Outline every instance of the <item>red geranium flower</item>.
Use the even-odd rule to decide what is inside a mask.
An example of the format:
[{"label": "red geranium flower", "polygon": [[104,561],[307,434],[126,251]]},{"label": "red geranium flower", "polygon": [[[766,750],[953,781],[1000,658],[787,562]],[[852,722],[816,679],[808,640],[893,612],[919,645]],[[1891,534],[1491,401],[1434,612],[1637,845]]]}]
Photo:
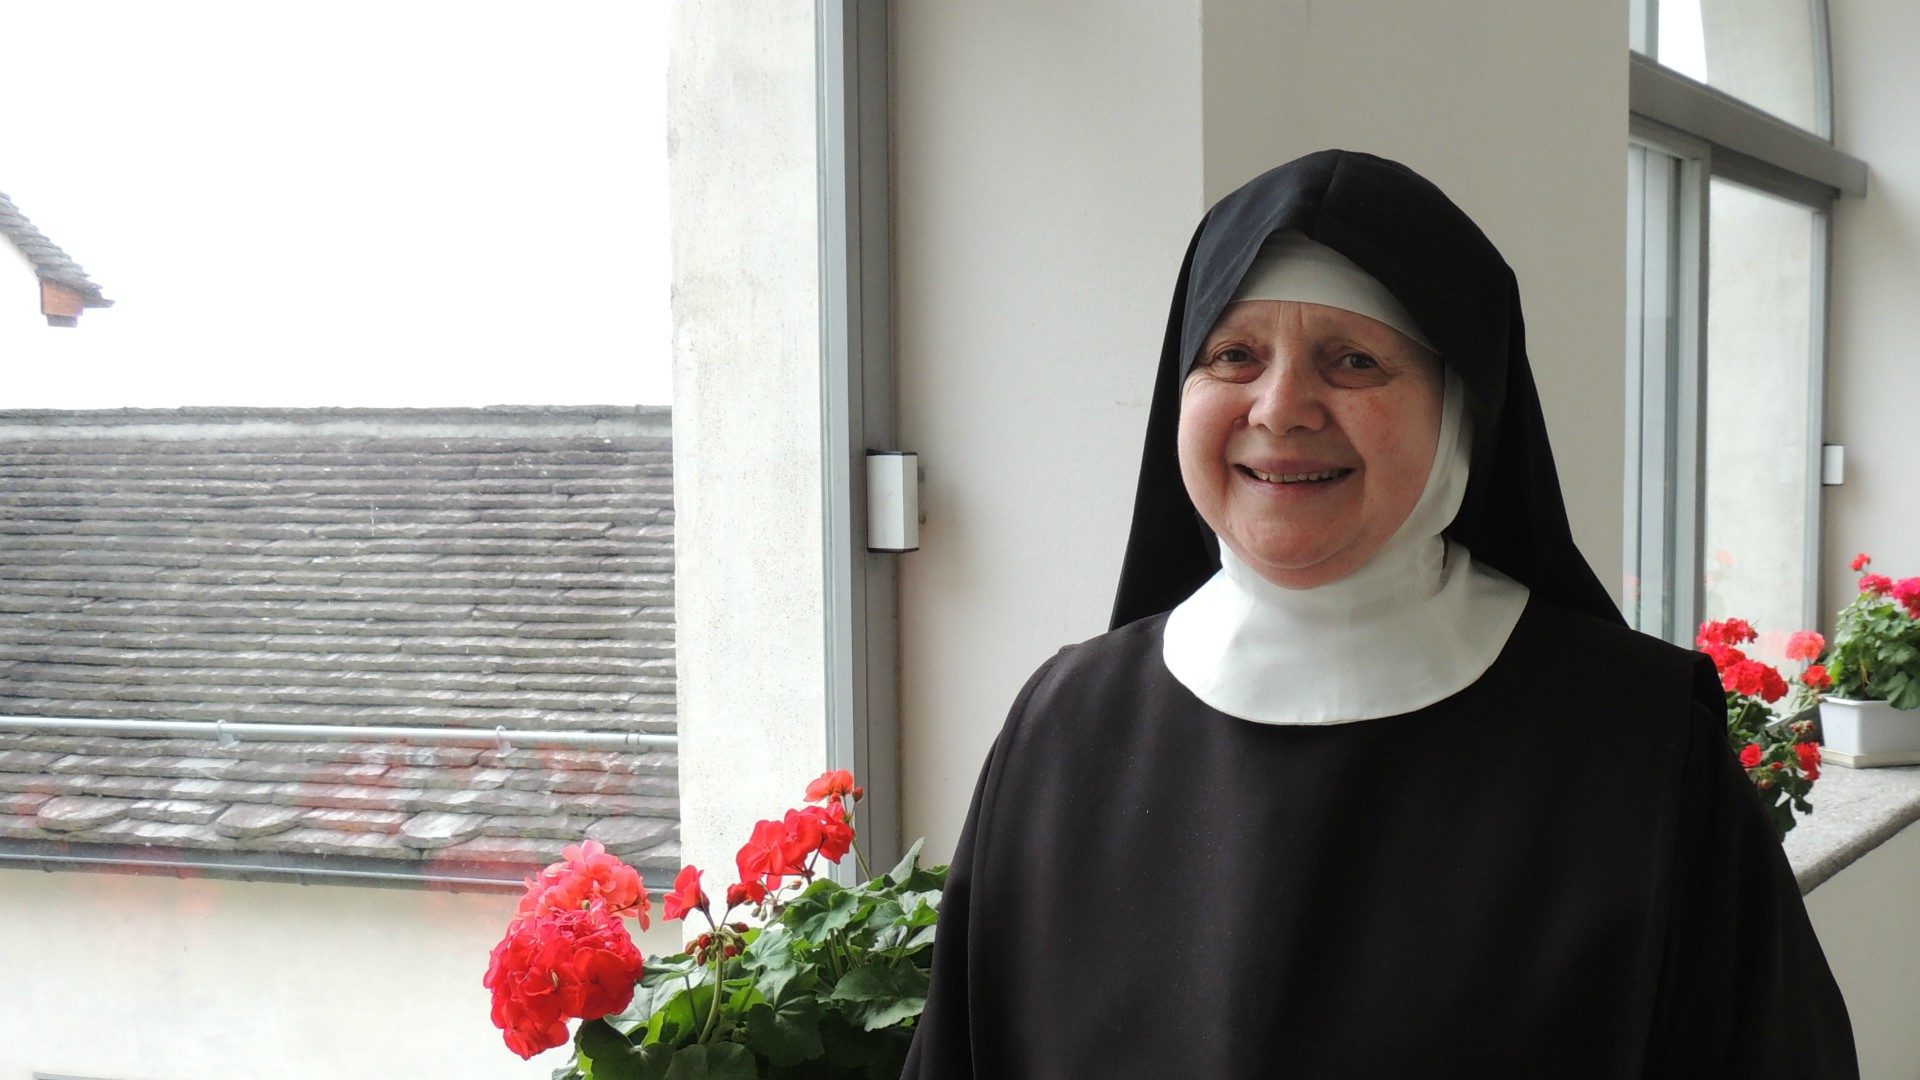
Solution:
[{"label": "red geranium flower", "polygon": [[1695,646],[1703,649],[1709,645],[1732,646],[1757,640],[1757,633],[1750,623],[1737,617],[1718,622],[1710,621],[1701,625]]},{"label": "red geranium flower", "polygon": [[1830,689],[1833,684],[1831,676],[1825,667],[1819,664],[1809,665],[1804,673],[1801,680],[1807,687],[1817,690],[1823,690]]},{"label": "red geranium flower", "polygon": [[1857,553],[1850,565],[1853,571],[1858,572],[1862,570],[1871,563],[1871,559],[1867,553]]},{"label": "red geranium flower", "polygon": [[1740,751],[1740,760],[1743,767],[1751,769],[1759,764],[1763,755],[1763,749],[1758,744],[1749,744]]},{"label": "red geranium flower", "polygon": [[1893,599],[1904,607],[1910,616],[1920,618],[1920,577],[1910,577],[1893,584],[1890,591]]},{"label": "red geranium flower", "polygon": [[673,890],[664,897],[664,917],[669,921],[682,919],[690,911],[697,909],[707,913],[710,919],[709,900],[700,887],[699,879],[702,871],[688,864],[678,873]]},{"label": "red geranium flower", "polygon": [[1795,745],[1801,768],[1809,780],[1817,780],[1820,774],[1819,769],[1821,758],[1820,744],[1816,742],[1803,742]]},{"label": "red geranium flower", "polygon": [[492,1018],[510,1049],[524,1059],[567,1042],[567,1019],[597,1019],[625,1008],[631,1001],[645,961],[619,917],[597,900],[585,909],[558,909],[510,924],[506,937],[493,950],[483,985],[493,993]]},{"label": "red geranium flower", "polygon": [[599,842],[589,839],[562,849],[563,861],[551,864],[535,877],[526,880],[527,890],[518,904],[515,919],[533,918],[550,911],[565,909],[583,909],[596,900],[604,902],[612,916],[636,918],[643,930],[649,927],[650,901],[641,877],[635,869],[608,853]]},{"label": "red geranium flower", "polygon": [[807,802],[817,802],[831,797],[853,795],[856,801],[864,794],[864,788],[855,788],[851,771],[842,769],[828,771],[809,784],[806,793]]},{"label": "red geranium flower", "polygon": [[1761,699],[1769,703],[1779,700],[1788,691],[1785,682],[1776,669],[1759,661],[1744,660],[1732,665],[1722,672],[1723,685],[1731,692]]},{"label": "red geranium flower", "polygon": [[854,837],[854,830],[847,822],[842,808],[837,800],[826,807],[809,807],[803,812],[812,815],[820,823],[822,838],[819,846],[820,856],[831,862],[838,862],[850,848]]},{"label": "red geranium flower", "polygon": [[779,888],[785,874],[805,875],[805,859],[820,847],[823,834],[819,821],[810,815],[799,811],[788,811],[783,821],[764,820],[757,822],[749,842],[739,850],[736,859],[742,881],[761,879],[771,889]]},{"label": "red geranium flower", "polygon": [[758,903],[766,896],[767,890],[763,882],[758,879],[729,885],[726,896],[726,902],[729,909],[742,903]]},{"label": "red geranium flower", "polygon": [[1708,643],[1700,648],[1712,658],[1717,670],[1724,676],[1728,669],[1737,664],[1747,660],[1746,655],[1740,650],[1731,646]]},{"label": "red geranium flower", "polygon": [[1860,592],[1880,595],[1884,595],[1891,591],[1893,584],[1892,579],[1881,574],[1864,574],[1859,580],[1858,585]]},{"label": "red geranium flower", "polygon": [[1785,652],[1788,658],[1797,661],[1811,661],[1817,658],[1826,645],[1822,635],[1816,632],[1803,630],[1792,634],[1788,641]]}]

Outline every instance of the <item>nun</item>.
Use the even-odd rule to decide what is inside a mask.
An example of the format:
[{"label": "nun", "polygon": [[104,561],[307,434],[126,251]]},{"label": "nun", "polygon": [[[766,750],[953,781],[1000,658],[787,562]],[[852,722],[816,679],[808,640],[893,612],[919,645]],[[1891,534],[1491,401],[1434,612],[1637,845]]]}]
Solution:
[{"label": "nun", "polygon": [[978,776],[940,909],[927,999],[902,1080],[1113,1080],[1119,1078],[1857,1077],[1849,1018],[1778,841],[1725,736],[1725,696],[1707,658],[1631,630],[1573,542],[1527,357],[1516,277],[1484,233],[1435,186],[1398,162],[1332,149],[1273,168],[1222,199],[1199,222],[1176,281],[1149,415],[1130,534],[1108,632],[1057,651],[1021,688]]}]

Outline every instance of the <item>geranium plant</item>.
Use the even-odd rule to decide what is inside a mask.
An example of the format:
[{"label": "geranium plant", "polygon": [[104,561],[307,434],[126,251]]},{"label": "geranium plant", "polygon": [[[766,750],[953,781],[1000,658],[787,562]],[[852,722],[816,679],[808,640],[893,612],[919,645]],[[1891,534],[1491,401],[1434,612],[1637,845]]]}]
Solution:
[{"label": "geranium plant", "polygon": [[1868,570],[1872,559],[1863,552],[1854,558],[1851,569],[1864,572],[1858,581],[1858,595],[1839,613],[1828,670],[1833,677],[1833,696],[1853,700],[1885,701],[1897,709],[1920,709],[1920,576],[1895,580]]},{"label": "geranium plant", "polygon": [[[949,867],[919,868],[919,841],[888,874],[849,888],[814,872],[820,859],[836,863],[851,850],[863,876],[869,872],[856,843],[853,804],[865,795],[846,770],[830,770],[807,788],[808,806],[759,823],[735,858],[740,880],[727,887],[719,916],[695,866],[683,866],[662,905],[668,921],[698,916],[707,926],[676,955],[645,960],[623,926],[627,916],[648,927],[650,905],[639,874],[589,841],[563,850],[564,859],[530,880],[504,940],[495,949],[484,983],[493,993],[493,1018],[510,1049],[524,1057],[567,1043],[569,1019],[584,1021],[573,1035],[574,1059],[553,1074],[555,1080],[727,1080],[897,1077],[925,1001],[937,910]],[[738,908],[759,924],[728,920]]]},{"label": "geranium plant", "polygon": [[[1790,635],[1785,649],[1788,659],[1807,665],[1790,683],[1776,667],[1747,656],[1740,646],[1757,641],[1758,633],[1745,619],[1733,618],[1701,625],[1695,646],[1712,657],[1727,695],[1727,735],[1750,779],[1762,795],[1777,833],[1783,836],[1795,826],[1794,813],[1809,814],[1813,809],[1806,796],[1819,776],[1820,746],[1812,737],[1814,725],[1811,719],[1790,719],[1818,701],[1821,692],[1833,685],[1828,669],[1817,661],[1826,645],[1820,633],[1803,630]],[[1783,715],[1774,709],[1783,698],[1790,702]]]}]

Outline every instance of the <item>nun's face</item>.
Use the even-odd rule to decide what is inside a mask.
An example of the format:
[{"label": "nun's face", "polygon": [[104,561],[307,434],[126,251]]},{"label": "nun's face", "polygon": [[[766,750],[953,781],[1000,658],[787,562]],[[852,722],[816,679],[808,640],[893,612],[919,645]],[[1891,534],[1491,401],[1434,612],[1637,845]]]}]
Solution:
[{"label": "nun's face", "polygon": [[1419,500],[1432,465],[1439,433],[1444,381],[1439,356],[1378,320],[1339,308],[1291,301],[1251,300],[1230,304],[1206,340],[1183,388],[1177,447],[1184,484],[1201,516],[1242,561],[1279,586],[1304,589],[1339,580],[1362,566],[1395,532]]}]

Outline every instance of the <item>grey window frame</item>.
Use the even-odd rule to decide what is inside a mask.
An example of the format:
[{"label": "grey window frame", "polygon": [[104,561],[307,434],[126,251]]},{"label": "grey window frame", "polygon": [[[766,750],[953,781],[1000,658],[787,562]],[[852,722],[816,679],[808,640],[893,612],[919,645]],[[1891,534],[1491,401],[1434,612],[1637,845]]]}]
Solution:
[{"label": "grey window frame", "polygon": [[[857,819],[862,849],[875,872],[892,866],[904,852],[901,816],[898,701],[898,555],[867,551],[866,452],[896,447],[897,413],[891,331],[888,9],[881,0],[817,0],[820,168],[822,420],[823,426],[827,684],[826,757],[830,768],[848,768],[866,790]],[[853,860],[842,860],[830,873],[841,884],[855,884],[858,872]]]},{"label": "grey window frame", "polygon": [[[1680,160],[1673,248],[1666,252],[1675,325],[1658,364],[1645,339],[1635,344],[1641,362],[1627,364],[1624,574],[1643,582],[1673,583],[1673,603],[1638,628],[1688,646],[1700,621],[1705,443],[1702,419],[1710,360],[1706,340],[1711,179],[1720,178],[1804,205],[1815,211],[1815,249],[1822,261],[1813,284],[1807,459],[1808,475],[1818,478],[1823,423],[1828,296],[1832,262],[1831,212],[1837,198],[1865,194],[1867,164],[1835,148],[1830,141],[1629,51],[1629,142]],[[1805,626],[1815,625],[1822,606],[1820,484],[1808,485]],[[1817,99],[1823,129],[1831,131],[1831,90],[1824,3],[1816,4]],[[1636,42],[1651,34],[1657,0],[1638,0],[1633,11]],[[1631,308],[1645,299],[1646,275],[1629,283]],[[1630,262],[1643,269],[1648,253],[1629,251]],[[1648,477],[1663,478],[1657,490]]]}]

